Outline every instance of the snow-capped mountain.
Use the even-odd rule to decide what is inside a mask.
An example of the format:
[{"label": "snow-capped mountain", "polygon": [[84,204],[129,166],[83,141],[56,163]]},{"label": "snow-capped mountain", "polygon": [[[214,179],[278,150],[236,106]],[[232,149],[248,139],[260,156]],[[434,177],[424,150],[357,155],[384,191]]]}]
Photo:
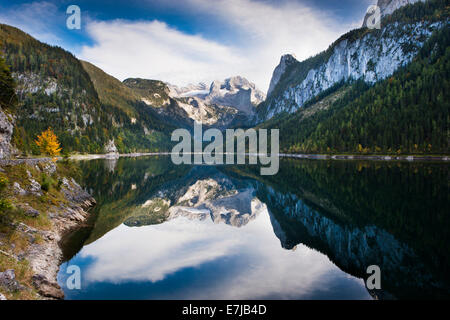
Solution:
[{"label": "snow-capped mountain", "polygon": [[257,89],[255,85],[244,78],[239,76],[235,76],[224,80],[223,82],[217,81],[212,82],[209,93],[205,98],[206,101],[210,103],[215,104],[232,107],[247,114],[253,114],[255,106],[262,102],[265,98],[264,93]]},{"label": "snow-capped mountain", "polygon": [[216,80],[211,83],[208,91],[206,84],[202,83],[196,84],[190,84],[184,87],[179,87],[169,84],[167,84],[170,90],[170,94],[175,98],[195,97],[196,104],[204,104],[231,107],[248,115],[253,114],[255,106],[264,101],[265,97],[264,93],[256,88],[255,84],[240,76],[233,76],[222,81]]}]

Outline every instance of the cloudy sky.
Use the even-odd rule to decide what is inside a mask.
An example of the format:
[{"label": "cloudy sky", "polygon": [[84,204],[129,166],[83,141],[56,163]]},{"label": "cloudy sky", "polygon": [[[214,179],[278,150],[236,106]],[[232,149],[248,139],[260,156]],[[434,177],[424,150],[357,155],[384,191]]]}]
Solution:
[{"label": "cloudy sky", "polygon": [[[236,75],[244,76],[263,90],[267,90],[273,70],[284,53],[293,53],[300,61],[325,49],[342,34],[361,25],[366,9],[374,0],[163,0],[94,1],[90,0],[50,1],[20,1],[0,0],[0,22],[16,26],[44,42],[63,47],[77,56],[94,64],[121,80],[131,77],[158,79],[179,85],[202,81],[207,82]],[[70,30],[66,28],[67,7],[74,4],[81,8],[81,30]]]}]

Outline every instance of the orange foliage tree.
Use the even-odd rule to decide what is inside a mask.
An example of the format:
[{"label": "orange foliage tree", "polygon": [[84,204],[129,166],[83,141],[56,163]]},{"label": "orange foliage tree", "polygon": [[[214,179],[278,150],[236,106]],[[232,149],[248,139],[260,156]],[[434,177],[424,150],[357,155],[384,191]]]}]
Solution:
[{"label": "orange foliage tree", "polygon": [[48,128],[47,130],[41,133],[41,135],[38,135],[37,140],[35,140],[35,142],[39,147],[41,152],[48,155],[55,157],[59,155],[62,149],[60,146],[60,144],[56,135],[53,131],[52,128]]}]

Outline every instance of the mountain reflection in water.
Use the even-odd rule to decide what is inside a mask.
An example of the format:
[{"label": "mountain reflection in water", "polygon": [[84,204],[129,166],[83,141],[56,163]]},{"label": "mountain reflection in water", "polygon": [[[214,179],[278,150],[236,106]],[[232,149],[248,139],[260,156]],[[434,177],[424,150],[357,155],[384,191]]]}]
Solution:
[{"label": "mountain reflection in water", "polygon": [[[90,226],[71,234],[64,242],[66,261],[61,267],[59,281],[68,299],[300,299],[441,298],[450,296],[448,235],[449,231],[447,165],[427,163],[338,162],[334,161],[284,160],[280,162],[280,171],[276,176],[260,177],[256,166],[174,166],[167,157],[119,159],[115,161],[99,160],[81,162],[85,185],[99,202],[93,211]],[[82,273],[82,290],[70,290],[65,286],[67,265],[79,265]],[[382,290],[367,290],[365,286],[368,265],[378,265],[381,270]]]}]

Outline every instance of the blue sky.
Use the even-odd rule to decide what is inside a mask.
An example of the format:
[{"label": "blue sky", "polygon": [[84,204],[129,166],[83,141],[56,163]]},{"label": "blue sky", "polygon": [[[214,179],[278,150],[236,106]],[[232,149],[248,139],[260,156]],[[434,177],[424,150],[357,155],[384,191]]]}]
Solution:
[{"label": "blue sky", "polygon": [[[273,68],[277,65],[282,54],[293,53],[300,61],[325,49],[343,33],[361,25],[366,8],[376,0],[229,0],[164,0],[90,1],[82,0],[60,1],[10,1],[0,0],[0,22],[18,27],[44,42],[63,47],[82,59],[92,62],[120,80],[130,77],[158,79],[180,85],[192,82],[218,80],[235,75],[243,75],[263,90],[267,90]],[[82,23],[81,30],[70,30],[66,28],[66,8],[73,3],[81,8]]]}]

